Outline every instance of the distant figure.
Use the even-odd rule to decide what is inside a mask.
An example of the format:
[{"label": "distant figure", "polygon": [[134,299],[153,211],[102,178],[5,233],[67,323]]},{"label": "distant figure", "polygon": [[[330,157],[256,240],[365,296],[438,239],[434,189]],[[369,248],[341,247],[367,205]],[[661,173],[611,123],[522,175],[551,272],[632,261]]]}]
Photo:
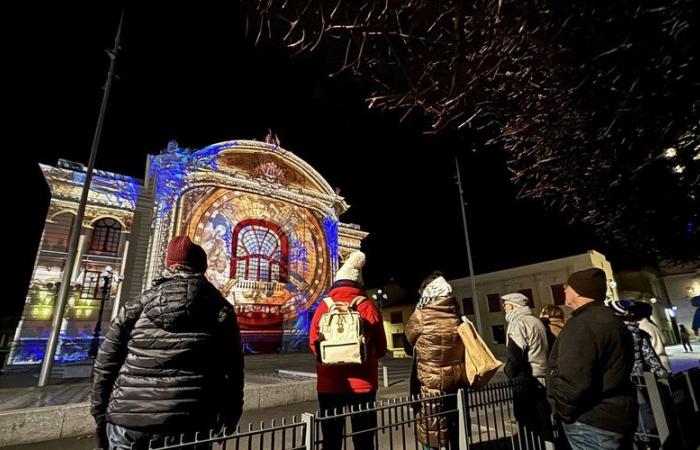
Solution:
[{"label": "distant figure", "polygon": [[545,327],[547,334],[548,348],[550,352],[553,347],[554,342],[562,330],[565,324],[564,313],[562,309],[558,306],[550,304],[546,304],[542,308],[539,315],[539,319],[541,320]]},{"label": "distant figure", "polygon": [[[152,288],[122,306],[101,346],[94,365],[92,390],[90,395],[91,413],[96,420],[99,445],[106,450],[147,449],[151,439],[162,440],[168,436],[200,432],[224,426],[234,429],[241,415],[243,404],[244,366],[239,327],[232,306],[206,278],[207,256],[203,249],[185,236],[177,236],[168,243],[165,269],[161,277],[155,280]],[[211,448],[199,444],[196,449]]]},{"label": "distant figure", "polygon": [[685,325],[679,325],[681,341],[682,342],[684,349],[685,352],[693,352],[692,345],[691,347],[690,340],[690,335]]}]

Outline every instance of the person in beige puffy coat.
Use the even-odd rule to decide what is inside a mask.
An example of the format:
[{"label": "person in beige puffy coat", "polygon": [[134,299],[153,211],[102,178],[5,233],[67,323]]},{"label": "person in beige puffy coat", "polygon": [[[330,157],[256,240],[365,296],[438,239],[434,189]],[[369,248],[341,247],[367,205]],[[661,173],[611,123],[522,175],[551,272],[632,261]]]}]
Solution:
[{"label": "person in beige puffy coat", "polygon": [[[414,356],[415,372],[418,392],[423,398],[453,393],[468,385],[465,371],[464,358],[465,350],[457,329],[461,321],[459,308],[450,286],[441,274],[435,272],[424,280],[421,291],[421,297],[414,312],[406,325],[405,332],[409,344],[414,347]],[[447,448],[449,443],[455,448],[457,436],[457,415],[434,417],[425,417],[445,410],[456,409],[455,397],[426,403],[416,411],[418,439],[426,449],[438,449]]]}]

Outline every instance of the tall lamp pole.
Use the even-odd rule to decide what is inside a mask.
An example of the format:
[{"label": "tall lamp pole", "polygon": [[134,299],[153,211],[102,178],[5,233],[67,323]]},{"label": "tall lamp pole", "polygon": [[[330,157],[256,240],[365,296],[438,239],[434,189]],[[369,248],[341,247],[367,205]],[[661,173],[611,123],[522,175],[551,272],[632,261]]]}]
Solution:
[{"label": "tall lamp pole", "polygon": [[70,290],[73,267],[77,256],[77,249],[94,169],[98,146],[101,136],[106,109],[115,69],[116,58],[120,49],[121,35],[124,13],[122,9],[113,49],[106,51],[110,59],[110,64],[95,132],[92,143],[90,155],[78,209],[70,235],[69,246],[62,274],[61,283],[54,307],[51,331],[42,363],[38,386],[46,386],[49,382],[67,301]]},{"label": "tall lamp pole", "polygon": [[466,245],[469,272],[471,284],[472,302],[473,303],[476,320],[476,326],[479,333],[483,335],[482,325],[479,308],[479,302],[475,279],[468,229],[466,211],[463,188],[461,180],[461,175],[458,157],[455,155],[455,159],[457,178],[457,182],[460,198],[461,209]]}]

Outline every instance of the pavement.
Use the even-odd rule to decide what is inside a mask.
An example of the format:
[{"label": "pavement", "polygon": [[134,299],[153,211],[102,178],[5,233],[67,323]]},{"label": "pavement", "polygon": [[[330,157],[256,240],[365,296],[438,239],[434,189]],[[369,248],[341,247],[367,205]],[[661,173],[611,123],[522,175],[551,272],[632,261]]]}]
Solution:
[{"label": "pavement", "polygon": [[[89,378],[66,378],[52,377],[49,385],[44,387],[37,387],[39,367],[28,367],[9,370],[0,374],[0,411],[86,402],[88,400],[90,385]],[[278,370],[283,367],[294,371],[312,373],[316,371],[313,357],[308,352],[298,354],[285,354],[247,355],[245,361],[246,385],[251,387],[278,384],[295,377],[290,375],[286,376],[279,376]],[[61,371],[54,371],[55,374]]]},{"label": "pavement", "polygon": [[690,341],[694,352],[685,352],[682,345],[667,346],[666,349],[673,373],[680,372],[696,367],[700,367],[700,340]]}]

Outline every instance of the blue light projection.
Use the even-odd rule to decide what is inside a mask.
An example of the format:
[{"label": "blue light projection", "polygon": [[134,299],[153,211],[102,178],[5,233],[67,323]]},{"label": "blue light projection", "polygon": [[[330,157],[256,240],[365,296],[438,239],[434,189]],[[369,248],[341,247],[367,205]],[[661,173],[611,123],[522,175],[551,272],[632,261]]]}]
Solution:
[{"label": "blue light projection", "polygon": [[158,155],[150,155],[150,167],[149,176],[155,179],[155,200],[157,207],[157,213],[156,218],[162,218],[167,217],[175,206],[177,200],[183,189],[187,176],[195,170],[207,169],[214,171],[218,171],[217,155],[222,149],[237,145],[235,141],[212,145],[197,151],[182,148],[174,141],[170,141],[165,151]]},{"label": "blue light projection", "polygon": [[338,220],[333,212],[330,212],[323,220],[323,226],[331,260],[331,267],[333,275],[337,270],[339,253],[338,252],[339,247],[338,234]]},{"label": "blue light projection", "polygon": [[[90,191],[96,194],[108,205],[126,208],[134,209],[137,201],[141,186],[135,178],[123,175],[116,174],[99,170],[95,170],[92,182],[91,181]],[[78,171],[72,171],[72,182],[81,186],[85,183],[86,173]]]},{"label": "blue light projection", "polygon": [[307,344],[310,322],[304,303],[305,297],[300,292],[293,301],[293,305],[295,309],[295,317],[293,323],[284,325],[285,332],[283,347],[283,351],[297,351]]},{"label": "blue light projection", "polygon": [[[54,361],[57,363],[69,363],[73,362],[84,361],[89,358],[88,354],[93,337],[90,333],[85,332],[76,336],[70,336],[61,331],[59,338],[59,344]],[[11,362],[16,365],[26,365],[39,364],[43,361],[48,339],[48,333],[44,333],[42,336],[21,338],[17,342]],[[100,335],[100,343],[104,338]]]},{"label": "blue light projection", "polygon": [[289,240],[290,249],[289,254],[289,263],[300,262],[302,265],[302,272],[305,273],[308,271],[308,250],[306,246],[303,241],[292,235]]}]

